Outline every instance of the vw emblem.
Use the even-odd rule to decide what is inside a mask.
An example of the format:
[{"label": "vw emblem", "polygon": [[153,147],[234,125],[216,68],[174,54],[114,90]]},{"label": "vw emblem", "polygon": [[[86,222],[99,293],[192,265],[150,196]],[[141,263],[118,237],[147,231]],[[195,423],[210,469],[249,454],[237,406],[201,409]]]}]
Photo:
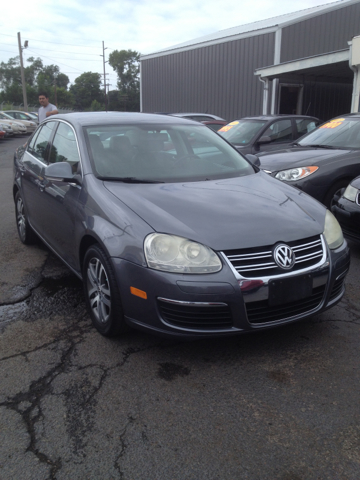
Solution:
[{"label": "vw emblem", "polygon": [[295,255],[292,249],[287,245],[283,244],[278,244],[274,250],[273,256],[276,263],[280,268],[285,269],[291,269],[293,266],[295,262]]}]

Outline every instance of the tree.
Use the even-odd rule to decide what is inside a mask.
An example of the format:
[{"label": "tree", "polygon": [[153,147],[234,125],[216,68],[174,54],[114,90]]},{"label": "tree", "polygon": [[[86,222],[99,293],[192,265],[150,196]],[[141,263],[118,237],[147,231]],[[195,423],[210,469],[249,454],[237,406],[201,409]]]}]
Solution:
[{"label": "tree", "polygon": [[1,61],[0,68],[0,88],[4,90],[15,84],[16,85],[21,85],[21,80],[20,63],[19,56],[8,59],[7,63]]},{"label": "tree", "polygon": [[140,111],[140,53],[132,50],[114,50],[109,56],[109,63],[117,73],[118,77],[118,90],[119,92],[118,97],[123,99],[124,109],[131,111]]},{"label": "tree", "polygon": [[100,87],[101,85],[101,75],[97,73],[89,72],[85,72],[75,79],[74,84],[70,88],[70,92],[74,95],[75,107],[80,110],[90,109],[92,102],[96,100],[101,103],[103,103],[103,94]]},{"label": "tree", "polygon": [[[60,73],[59,67],[55,65],[44,66],[41,58],[30,57],[26,60],[29,64],[24,68],[24,72],[28,103],[31,104],[38,104],[38,94],[39,90],[45,90],[50,96],[52,101],[56,102],[55,98],[57,98],[57,104],[71,106],[73,105],[73,96],[66,90],[69,83],[69,79],[66,74]],[[1,87],[0,97],[1,101],[17,104],[21,104],[23,101],[22,87],[19,56],[8,59],[8,63],[2,62],[0,65],[0,89]],[[55,79],[57,88],[55,96]]]},{"label": "tree", "polygon": [[55,85],[55,80],[57,86],[67,89],[67,87],[70,81],[67,75],[60,73],[60,68],[56,65],[48,65],[50,66],[45,66],[42,70],[38,75],[37,81],[39,90],[43,90],[43,89],[47,90],[50,85]]},{"label": "tree", "polygon": [[[34,57],[31,57],[26,60],[31,64],[24,68],[25,81],[27,85],[32,86],[36,88],[37,86],[37,82],[39,73],[43,70],[44,66],[42,60],[39,58],[35,59]],[[19,66],[19,75],[20,73],[20,64]]]}]

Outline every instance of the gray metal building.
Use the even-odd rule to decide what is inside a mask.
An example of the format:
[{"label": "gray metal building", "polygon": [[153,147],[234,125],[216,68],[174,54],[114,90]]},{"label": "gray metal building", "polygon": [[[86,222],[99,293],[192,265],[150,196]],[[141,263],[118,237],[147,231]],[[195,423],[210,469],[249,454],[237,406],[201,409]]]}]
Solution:
[{"label": "gray metal building", "polygon": [[360,67],[360,0],[343,0],[336,2],[225,30],[141,57],[141,111],[146,112],[206,112],[218,115],[228,120],[265,113],[293,113],[314,115],[324,120],[351,111],[359,111]]}]

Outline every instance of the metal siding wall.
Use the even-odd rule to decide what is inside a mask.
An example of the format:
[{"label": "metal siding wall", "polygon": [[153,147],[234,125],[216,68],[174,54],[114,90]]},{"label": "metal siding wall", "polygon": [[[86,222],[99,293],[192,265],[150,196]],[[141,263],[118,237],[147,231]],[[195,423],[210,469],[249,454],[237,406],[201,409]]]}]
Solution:
[{"label": "metal siding wall", "polygon": [[284,62],[348,48],[347,42],[354,36],[360,34],[360,4],[355,4],[335,10],[289,26],[283,29],[282,34],[281,62]]},{"label": "metal siding wall", "polygon": [[327,83],[305,82],[304,87],[303,113],[309,115],[318,116],[321,120],[325,121],[334,117],[350,111],[352,92],[352,85]]},{"label": "metal siding wall", "polygon": [[255,69],[263,66],[272,65],[274,56],[274,44],[275,34],[271,33],[214,45],[146,60],[142,60],[142,74],[143,112],[181,112],[192,111],[213,113],[230,120],[248,115],[256,115],[262,113],[262,84],[254,74]]}]

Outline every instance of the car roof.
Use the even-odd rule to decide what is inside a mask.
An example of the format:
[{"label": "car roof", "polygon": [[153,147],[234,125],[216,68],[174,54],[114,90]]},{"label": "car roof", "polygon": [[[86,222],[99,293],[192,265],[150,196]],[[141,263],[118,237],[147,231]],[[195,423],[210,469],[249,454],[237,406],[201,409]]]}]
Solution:
[{"label": "car roof", "polygon": [[21,113],[28,114],[30,113],[19,110],[8,110],[4,111],[1,112],[5,113],[9,112],[14,113]]},{"label": "car roof", "polygon": [[248,116],[239,118],[234,120],[234,121],[245,120],[243,119],[258,120],[272,120],[277,119],[298,118],[303,118],[319,120],[317,117],[304,115],[288,114],[266,114],[268,115]]},{"label": "car roof", "polygon": [[106,125],[117,124],[125,124],[123,125],[132,124],[159,124],[163,125],[168,124],[180,125],[178,124],[189,125],[202,125],[201,123],[186,119],[166,115],[146,113],[130,112],[115,112],[78,112],[62,114],[58,114],[50,117],[48,120],[62,119],[75,125],[82,126],[98,125],[102,124]]},{"label": "car roof", "polygon": [[344,118],[351,117],[360,118],[360,112],[356,112],[352,113],[348,113],[340,115],[339,114],[336,118],[335,116],[334,119],[337,118],[341,118],[346,117]]},{"label": "car roof", "polygon": [[180,117],[189,116],[206,116],[216,120],[224,120],[223,118],[216,115],[207,113],[203,113],[195,112],[196,113],[190,112],[184,112],[180,113],[171,113],[168,115]]}]

